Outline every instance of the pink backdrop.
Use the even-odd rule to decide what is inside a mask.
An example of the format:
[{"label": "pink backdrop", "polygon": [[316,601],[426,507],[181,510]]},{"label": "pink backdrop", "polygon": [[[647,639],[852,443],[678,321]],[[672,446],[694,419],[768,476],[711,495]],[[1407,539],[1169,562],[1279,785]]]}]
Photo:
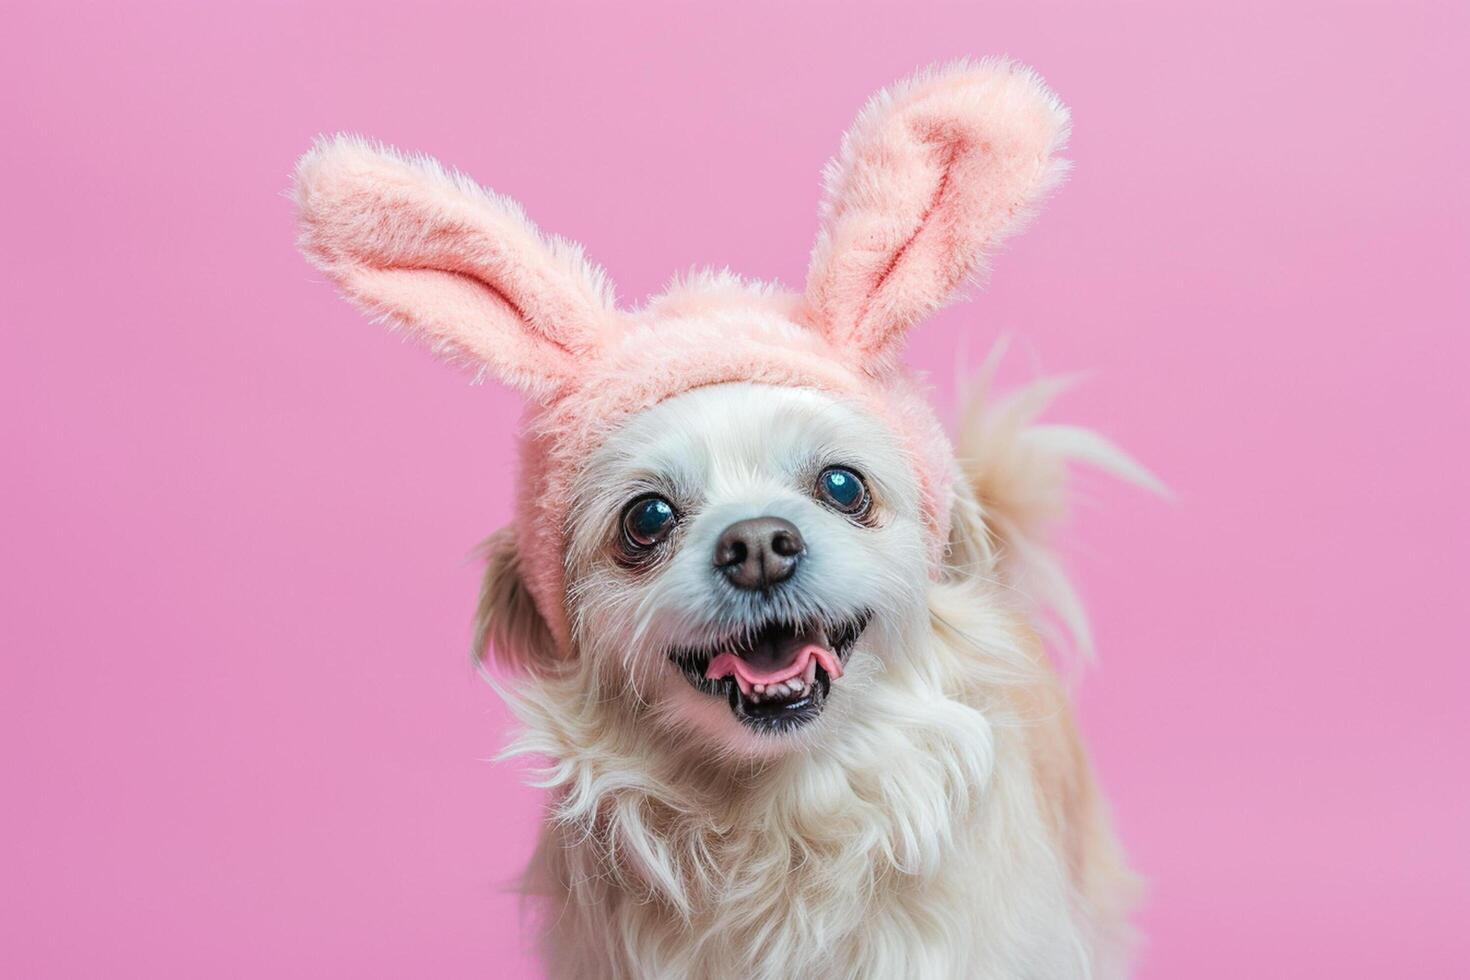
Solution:
[{"label": "pink backdrop", "polygon": [[319,130],[351,129],[436,154],[523,201],[541,224],[583,241],[634,300],[693,262],[799,283],[815,225],[817,172],[863,97],[921,62],[1003,51],[1036,65],[1075,110],[1074,178],[999,262],[992,289],[923,329],[910,353],[951,407],[955,381],[1001,331],[1013,334],[1012,382],[1042,370],[1091,372],[1058,415],[1102,428],[1150,464],[1178,491],[1172,506],[1097,479],[1085,480],[1070,552],[1094,616],[1102,663],[1082,689],[1082,716],[1124,835],[1150,883],[1143,978],[1463,976],[1470,953],[1466,697],[1470,695],[1467,283],[1466,5],[1460,2],[1011,5],[738,3],[739,16],[667,4],[133,4],[78,12],[25,0],[6,4],[3,34],[3,346],[0,350],[3,666],[0,688],[0,974],[8,976],[535,976],[505,884],[528,855],[538,803],[515,767],[489,765],[509,722],[465,657],[477,570],[467,550],[507,518],[514,397],[465,379],[361,320],[295,255],[285,185],[293,160]]}]

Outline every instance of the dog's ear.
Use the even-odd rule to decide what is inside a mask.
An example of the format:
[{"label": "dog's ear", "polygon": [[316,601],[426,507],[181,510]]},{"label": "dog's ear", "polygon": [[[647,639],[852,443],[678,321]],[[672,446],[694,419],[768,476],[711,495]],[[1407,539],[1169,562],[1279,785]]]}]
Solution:
[{"label": "dog's ear", "polygon": [[426,158],[409,158],[354,137],[323,138],[298,164],[294,181],[301,226],[300,249],[351,298],[368,312],[407,325],[441,355],[485,369],[542,401],[576,380],[583,359],[596,348],[615,309],[602,272],[587,262],[577,246],[539,234],[514,202],[483,189]]},{"label": "dog's ear", "polygon": [[480,661],[491,655],[501,666],[514,670],[547,671],[559,664],[558,648],[552,632],[524,584],[513,528],[507,527],[493,534],[480,548],[487,565],[479,595],[474,627],[474,655]]},{"label": "dog's ear", "polygon": [[856,364],[878,374],[894,366],[907,328],[942,305],[967,278],[980,276],[997,244],[1014,231],[1065,172],[1066,162],[1056,157],[1068,134],[1068,112],[1031,71],[1007,61],[984,61],[923,72],[874,97],[859,116],[827,170],[819,233],[809,268],[806,297],[811,322]]}]

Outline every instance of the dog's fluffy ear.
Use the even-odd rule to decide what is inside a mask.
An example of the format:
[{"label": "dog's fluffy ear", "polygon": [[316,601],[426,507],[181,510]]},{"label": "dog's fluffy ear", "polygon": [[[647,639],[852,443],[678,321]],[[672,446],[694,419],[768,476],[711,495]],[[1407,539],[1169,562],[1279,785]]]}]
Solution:
[{"label": "dog's fluffy ear", "polygon": [[523,581],[513,528],[503,528],[485,541],[480,550],[487,564],[479,595],[474,627],[474,656],[481,662],[491,656],[503,667],[513,670],[548,671],[559,663],[558,648],[550,628],[536,606]]},{"label": "dog's fluffy ear", "polygon": [[857,364],[877,374],[894,366],[906,329],[941,306],[967,278],[981,275],[995,246],[1016,229],[1064,173],[1067,163],[1056,156],[1068,133],[1068,112],[1032,71],[1006,61],[983,61],[922,72],[872,98],[844,139],[839,154],[827,167],[819,233],[809,268],[806,297],[812,322]]},{"label": "dog's fluffy ear", "polygon": [[582,358],[597,346],[615,307],[603,273],[585,260],[578,246],[540,235],[515,202],[489,192],[427,158],[410,158],[355,137],[323,138],[298,164],[294,183],[301,224],[300,248],[355,302],[369,312],[406,325],[442,355],[488,370],[537,399],[547,399],[576,378]]}]

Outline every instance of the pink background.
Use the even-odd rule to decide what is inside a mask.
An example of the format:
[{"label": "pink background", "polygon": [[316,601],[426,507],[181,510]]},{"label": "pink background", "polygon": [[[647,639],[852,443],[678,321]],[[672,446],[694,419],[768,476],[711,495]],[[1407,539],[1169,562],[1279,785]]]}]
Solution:
[{"label": "pink background", "polygon": [[1151,885],[1141,977],[1463,977],[1470,957],[1467,751],[1468,368],[1465,3],[1003,4],[730,4],[722,14],[671,4],[127,4],[78,11],[26,0],[6,4],[0,51],[4,181],[0,433],[4,524],[0,700],[0,974],[8,976],[535,976],[506,884],[528,855],[539,801],[513,765],[489,765],[509,722],[465,655],[477,570],[467,550],[507,518],[514,397],[463,378],[359,319],[295,254],[284,186],[293,161],[319,130],[354,130],[436,154],[523,201],[540,224],[583,241],[635,301],[693,262],[799,283],[815,225],[817,172],[863,97],[920,63],[1004,51],[1037,66],[1075,110],[1074,178],[999,262],[992,289],[925,327],[910,352],[952,414],[954,382],[1001,331],[1014,335],[1011,382],[1045,371],[1091,371],[1057,416],[1100,427],[1154,467],[1178,492],[1172,505],[1093,478],[1067,540],[1095,621],[1102,665],[1084,683],[1081,714],[1125,838]]}]

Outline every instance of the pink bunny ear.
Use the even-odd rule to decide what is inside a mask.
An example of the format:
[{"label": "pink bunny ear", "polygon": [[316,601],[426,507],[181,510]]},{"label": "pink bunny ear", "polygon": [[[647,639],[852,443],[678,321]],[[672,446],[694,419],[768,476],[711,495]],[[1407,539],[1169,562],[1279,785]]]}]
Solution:
[{"label": "pink bunny ear", "polygon": [[968,277],[979,275],[995,246],[1018,227],[1066,170],[1066,162],[1054,156],[1068,136],[1068,112],[1031,71],[1007,61],[984,61],[922,72],[871,99],[826,170],[821,226],[809,268],[806,299],[814,324],[857,363],[878,374],[894,365],[906,329],[942,305]]},{"label": "pink bunny ear", "polygon": [[535,398],[547,400],[578,376],[583,357],[596,348],[615,308],[603,273],[584,259],[578,246],[540,235],[516,204],[446,171],[429,158],[410,158],[355,137],[323,138],[298,164],[295,190],[300,214],[302,251],[362,308],[409,326],[443,356],[485,367]]}]

